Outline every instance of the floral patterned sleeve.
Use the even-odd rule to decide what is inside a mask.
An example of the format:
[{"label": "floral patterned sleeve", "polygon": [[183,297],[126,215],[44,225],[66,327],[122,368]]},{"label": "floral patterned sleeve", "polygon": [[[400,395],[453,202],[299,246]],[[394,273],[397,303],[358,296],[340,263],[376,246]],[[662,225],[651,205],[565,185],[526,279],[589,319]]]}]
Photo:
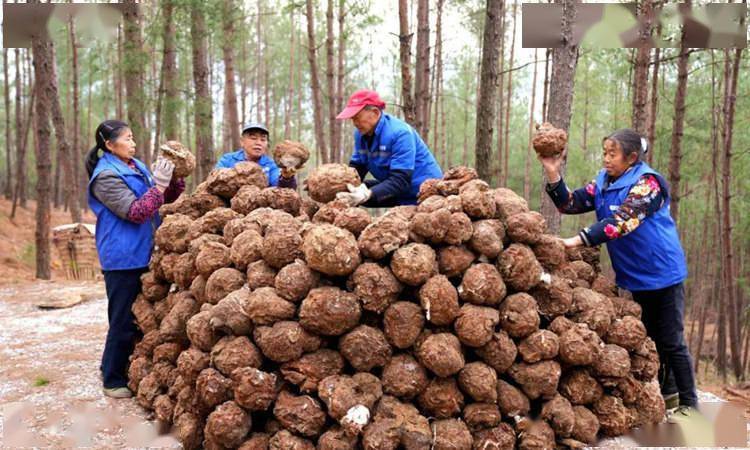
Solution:
[{"label": "floral patterned sleeve", "polygon": [[612,216],[604,219],[582,230],[579,234],[587,246],[595,246],[622,237],[635,230],[644,220],[662,207],[665,199],[660,184],[654,175],[648,174],[642,176],[630,190],[624,202],[614,211]]},{"label": "floral patterned sleeve", "polygon": [[571,192],[562,179],[560,181],[547,185],[546,190],[548,194],[560,213],[567,214],[580,214],[594,210],[595,180],[593,180],[584,187]]}]

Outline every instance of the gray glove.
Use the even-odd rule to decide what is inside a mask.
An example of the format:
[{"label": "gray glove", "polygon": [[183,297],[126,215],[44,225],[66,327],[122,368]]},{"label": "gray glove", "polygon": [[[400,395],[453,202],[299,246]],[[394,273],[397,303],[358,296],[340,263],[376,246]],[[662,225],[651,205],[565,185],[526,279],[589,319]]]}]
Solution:
[{"label": "gray glove", "polygon": [[168,187],[171,181],[173,171],[175,166],[173,162],[165,158],[160,157],[151,165],[152,176],[156,185],[165,189]]}]

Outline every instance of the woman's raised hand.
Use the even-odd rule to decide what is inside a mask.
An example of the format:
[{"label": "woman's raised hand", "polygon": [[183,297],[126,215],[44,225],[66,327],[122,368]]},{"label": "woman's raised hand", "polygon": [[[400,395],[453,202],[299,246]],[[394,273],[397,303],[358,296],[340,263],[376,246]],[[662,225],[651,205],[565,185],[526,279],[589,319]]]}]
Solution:
[{"label": "woman's raised hand", "polygon": [[547,176],[547,182],[554,183],[560,180],[560,170],[568,149],[566,148],[560,153],[555,155],[544,157],[537,153],[537,158],[540,162]]},{"label": "woman's raised hand", "polygon": [[165,189],[168,187],[171,181],[173,171],[175,166],[173,162],[165,158],[159,157],[153,164],[151,168],[155,184],[160,188]]}]

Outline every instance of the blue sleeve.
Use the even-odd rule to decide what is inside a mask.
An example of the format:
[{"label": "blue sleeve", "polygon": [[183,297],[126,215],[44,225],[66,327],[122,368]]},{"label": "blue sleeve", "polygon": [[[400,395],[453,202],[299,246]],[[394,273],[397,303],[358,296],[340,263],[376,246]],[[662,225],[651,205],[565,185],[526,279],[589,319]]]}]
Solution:
[{"label": "blue sleeve", "polygon": [[357,170],[360,180],[364,181],[367,174],[369,170],[367,164],[365,163],[359,163],[355,162],[352,157],[352,160],[350,160],[349,166]]},{"label": "blue sleeve", "polygon": [[547,193],[561,214],[579,214],[594,210],[595,181],[591,182],[584,187],[571,192],[566,185],[563,179],[553,184],[547,184],[546,189]]},{"label": "blue sleeve", "polygon": [[269,165],[269,170],[268,177],[269,187],[271,187],[278,186],[280,173],[280,169],[278,167],[275,163],[273,163]]},{"label": "blue sleeve", "polygon": [[413,132],[409,129],[398,132],[391,147],[391,153],[390,169],[394,170],[415,171],[416,156],[416,140]]},{"label": "blue sleeve", "polygon": [[350,164],[353,168],[356,165],[362,165],[366,166],[368,162],[367,155],[367,151],[363,144],[361,136],[357,130],[355,130],[354,135],[354,146],[352,154],[350,161]]},{"label": "blue sleeve", "polygon": [[233,166],[230,159],[229,154],[225,154],[218,160],[215,166],[215,168],[232,168]]},{"label": "blue sleeve", "polygon": [[410,192],[412,175],[413,171],[407,170],[396,169],[391,171],[388,177],[383,181],[370,186],[372,194],[370,199],[364,205],[370,207],[386,206],[390,206],[394,205],[396,200],[401,197]]}]

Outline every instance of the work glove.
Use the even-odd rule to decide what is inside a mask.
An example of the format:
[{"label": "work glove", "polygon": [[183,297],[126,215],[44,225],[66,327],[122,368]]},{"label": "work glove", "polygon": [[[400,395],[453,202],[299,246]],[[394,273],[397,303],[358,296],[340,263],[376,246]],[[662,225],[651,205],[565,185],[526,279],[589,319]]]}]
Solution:
[{"label": "work glove", "polygon": [[297,172],[297,168],[293,167],[282,167],[280,170],[281,177],[286,179],[290,179],[294,177],[295,176]]},{"label": "work glove", "polygon": [[363,183],[355,187],[351,184],[347,184],[347,188],[349,192],[340,192],[336,194],[336,198],[345,202],[351,207],[357,206],[364,203],[371,198],[372,193],[368,187]]},{"label": "work glove", "polygon": [[166,189],[170,184],[173,172],[175,166],[173,162],[165,158],[160,157],[151,165],[152,176],[156,185],[161,188]]}]

